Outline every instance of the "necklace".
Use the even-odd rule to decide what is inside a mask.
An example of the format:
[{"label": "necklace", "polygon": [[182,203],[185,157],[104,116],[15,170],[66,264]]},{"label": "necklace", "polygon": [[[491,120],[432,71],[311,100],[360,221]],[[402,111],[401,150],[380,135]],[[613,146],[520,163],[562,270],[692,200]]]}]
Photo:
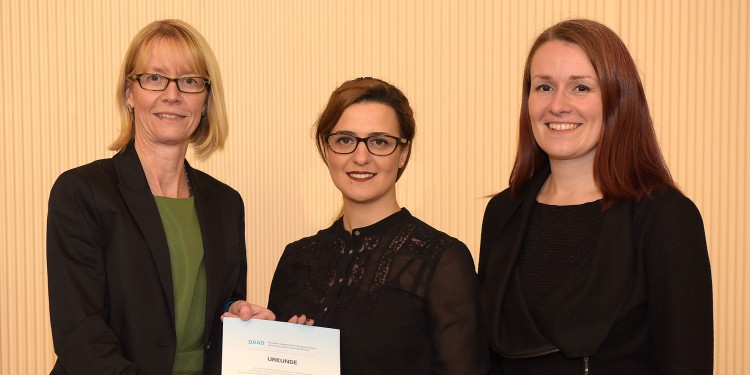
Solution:
[{"label": "necklace", "polygon": [[185,173],[188,190],[188,197],[192,197],[193,196],[192,187],[190,179],[190,177],[187,166],[185,166]]}]

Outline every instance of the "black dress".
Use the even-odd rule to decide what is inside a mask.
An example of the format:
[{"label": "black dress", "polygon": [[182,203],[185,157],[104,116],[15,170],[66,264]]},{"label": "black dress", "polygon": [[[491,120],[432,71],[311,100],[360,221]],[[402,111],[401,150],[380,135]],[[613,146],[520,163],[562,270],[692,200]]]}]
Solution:
[{"label": "black dress", "polygon": [[471,254],[463,243],[429,226],[404,209],[368,227],[353,229],[351,234],[344,229],[342,219],[311,237],[302,239],[287,246],[276,269],[269,298],[269,307],[280,321],[286,321],[294,314],[304,314],[315,320],[315,325],[341,329],[341,360],[342,374],[410,374],[486,374],[488,370],[487,346],[481,325],[476,274]]}]

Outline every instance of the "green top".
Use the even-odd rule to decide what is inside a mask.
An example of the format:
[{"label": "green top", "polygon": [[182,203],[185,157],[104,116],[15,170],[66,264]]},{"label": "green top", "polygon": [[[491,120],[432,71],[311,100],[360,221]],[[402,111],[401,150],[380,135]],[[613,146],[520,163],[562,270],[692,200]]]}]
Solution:
[{"label": "green top", "polygon": [[203,247],[201,232],[193,197],[182,199],[154,196],[165,232],[170,254],[175,307],[176,351],[172,374],[202,374],[204,353],[203,344],[206,302],[206,278]]}]

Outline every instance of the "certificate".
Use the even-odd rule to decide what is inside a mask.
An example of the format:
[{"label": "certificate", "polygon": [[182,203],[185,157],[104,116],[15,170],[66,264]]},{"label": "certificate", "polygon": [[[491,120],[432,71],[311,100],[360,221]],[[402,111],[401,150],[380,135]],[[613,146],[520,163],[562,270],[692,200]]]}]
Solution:
[{"label": "certificate", "polygon": [[224,317],[223,324],[222,375],[340,375],[340,330],[291,323],[252,319],[247,321]]}]

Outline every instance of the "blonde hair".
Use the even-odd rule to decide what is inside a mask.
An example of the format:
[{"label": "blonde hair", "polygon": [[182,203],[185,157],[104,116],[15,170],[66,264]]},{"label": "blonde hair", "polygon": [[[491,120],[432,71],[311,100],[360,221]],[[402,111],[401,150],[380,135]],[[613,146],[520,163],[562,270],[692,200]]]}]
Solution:
[{"label": "blonde hair", "polygon": [[127,77],[136,74],[135,69],[145,65],[149,56],[149,51],[156,42],[166,40],[174,43],[183,49],[189,66],[197,73],[210,79],[206,104],[206,111],[190,140],[196,156],[201,159],[207,158],[215,151],[223,148],[228,134],[228,124],[222,80],[217,60],[206,40],[195,28],[183,21],[174,19],[154,21],[139,31],[132,41],[126,53],[119,75],[116,94],[116,103],[120,116],[120,133],[117,139],[109,146],[110,150],[121,151],[135,138],[134,115],[126,106],[126,89],[134,82]]}]

